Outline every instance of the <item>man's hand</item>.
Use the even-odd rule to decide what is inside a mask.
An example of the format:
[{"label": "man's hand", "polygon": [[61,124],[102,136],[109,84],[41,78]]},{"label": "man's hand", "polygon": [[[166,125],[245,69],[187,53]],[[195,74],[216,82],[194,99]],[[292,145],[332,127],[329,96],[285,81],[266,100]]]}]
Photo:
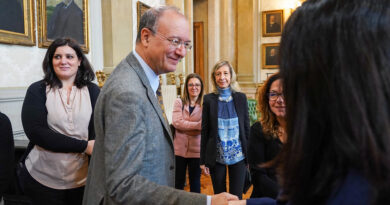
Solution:
[{"label": "man's hand", "polygon": [[211,205],[228,205],[228,201],[235,200],[239,200],[237,196],[224,192],[222,193],[211,196]]}]

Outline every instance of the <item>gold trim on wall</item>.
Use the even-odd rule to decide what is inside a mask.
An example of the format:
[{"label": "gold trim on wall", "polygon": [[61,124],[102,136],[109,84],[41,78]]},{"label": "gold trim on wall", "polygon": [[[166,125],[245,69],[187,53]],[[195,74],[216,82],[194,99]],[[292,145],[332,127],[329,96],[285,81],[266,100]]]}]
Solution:
[{"label": "gold trim on wall", "polygon": [[35,15],[34,8],[34,1],[32,0],[23,0],[23,12],[24,20],[23,18],[24,29],[24,33],[21,33],[5,30],[0,29],[0,43],[15,44],[23,45],[34,46],[36,42],[35,39],[35,34],[34,13]]},{"label": "gold trim on wall", "polygon": [[139,1],[137,1],[137,30],[138,32],[139,24],[140,20],[142,15],[150,8],[151,8],[150,6]]},{"label": "gold trim on wall", "polygon": [[[48,25],[46,12],[47,14],[47,0],[37,0],[38,4],[37,5],[38,27],[38,46],[42,48],[46,48],[50,46],[54,39],[48,39],[47,34],[47,25]],[[80,42],[80,46],[85,53],[89,53],[89,17],[88,13],[89,9],[89,5],[88,0],[82,0],[83,8],[82,7],[83,17],[83,38],[84,42],[82,45]]]}]

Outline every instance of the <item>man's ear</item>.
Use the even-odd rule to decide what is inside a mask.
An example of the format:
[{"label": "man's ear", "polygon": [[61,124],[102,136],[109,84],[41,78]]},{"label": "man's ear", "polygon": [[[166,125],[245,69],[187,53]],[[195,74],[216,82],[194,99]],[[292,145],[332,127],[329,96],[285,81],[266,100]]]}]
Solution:
[{"label": "man's ear", "polygon": [[150,38],[152,34],[150,30],[146,28],[143,28],[141,31],[141,41],[142,45],[147,46],[149,44]]}]

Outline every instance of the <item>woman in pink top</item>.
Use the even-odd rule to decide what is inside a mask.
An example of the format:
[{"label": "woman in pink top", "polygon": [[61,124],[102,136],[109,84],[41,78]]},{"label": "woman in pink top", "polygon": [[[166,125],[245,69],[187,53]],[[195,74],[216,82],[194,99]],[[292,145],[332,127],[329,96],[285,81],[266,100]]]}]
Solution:
[{"label": "woman in pink top", "polygon": [[185,87],[183,97],[176,100],[174,106],[172,123],[175,128],[175,136],[174,143],[176,162],[175,187],[178,189],[183,189],[186,177],[186,170],[188,166],[190,186],[190,191],[193,192],[200,193],[200,176],[201,172],[200,167],[200,150],[202,109],[203,93],[204,88],[202,79],[199,75],[192,73],[187,76],[185,83]]}]

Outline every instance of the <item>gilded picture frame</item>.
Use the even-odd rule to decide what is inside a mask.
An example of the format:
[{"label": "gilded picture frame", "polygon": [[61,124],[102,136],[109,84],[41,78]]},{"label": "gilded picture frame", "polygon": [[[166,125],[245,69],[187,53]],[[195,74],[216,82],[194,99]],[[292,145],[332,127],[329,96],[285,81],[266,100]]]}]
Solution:
[{"label": "gilded picture frame", "polygon": [[279,68],[279,43],[268,43],[266,44],[262,44],[262,65],[263,69],[275,69]]},{"label": "gilded picture frame", "polygon": [[34,0],[4,0],[0,2],[0,43],[33,46],[36,44],[35,37],[35,24],[34,17],[35,13],[34,6]]},{"label": "gilded picture frame", "polygon": [[149,9],[151,8],[150,6],[139,1],[137,1],[137,30],[138,32],[139,24],[140,20],[142,15]]},{"label": "gilded picture frame", "polygon": [[281,36],[284,23],[284,14],[283,10],[272,10],[268,11],[263,11],[262,14],[262,33],[263,37],[276,36]]},{"label": "gilded picture frame", "polygon": [[80,46],[85,53],[89,53],[89,15],[88,17],[89,5],[88,0],[37,0],[38,4],[37,14],[38,18],[38,46],[42,48],[46,48],[57,38],[63,38],[63,37],[75,39],[80,45]]}]

